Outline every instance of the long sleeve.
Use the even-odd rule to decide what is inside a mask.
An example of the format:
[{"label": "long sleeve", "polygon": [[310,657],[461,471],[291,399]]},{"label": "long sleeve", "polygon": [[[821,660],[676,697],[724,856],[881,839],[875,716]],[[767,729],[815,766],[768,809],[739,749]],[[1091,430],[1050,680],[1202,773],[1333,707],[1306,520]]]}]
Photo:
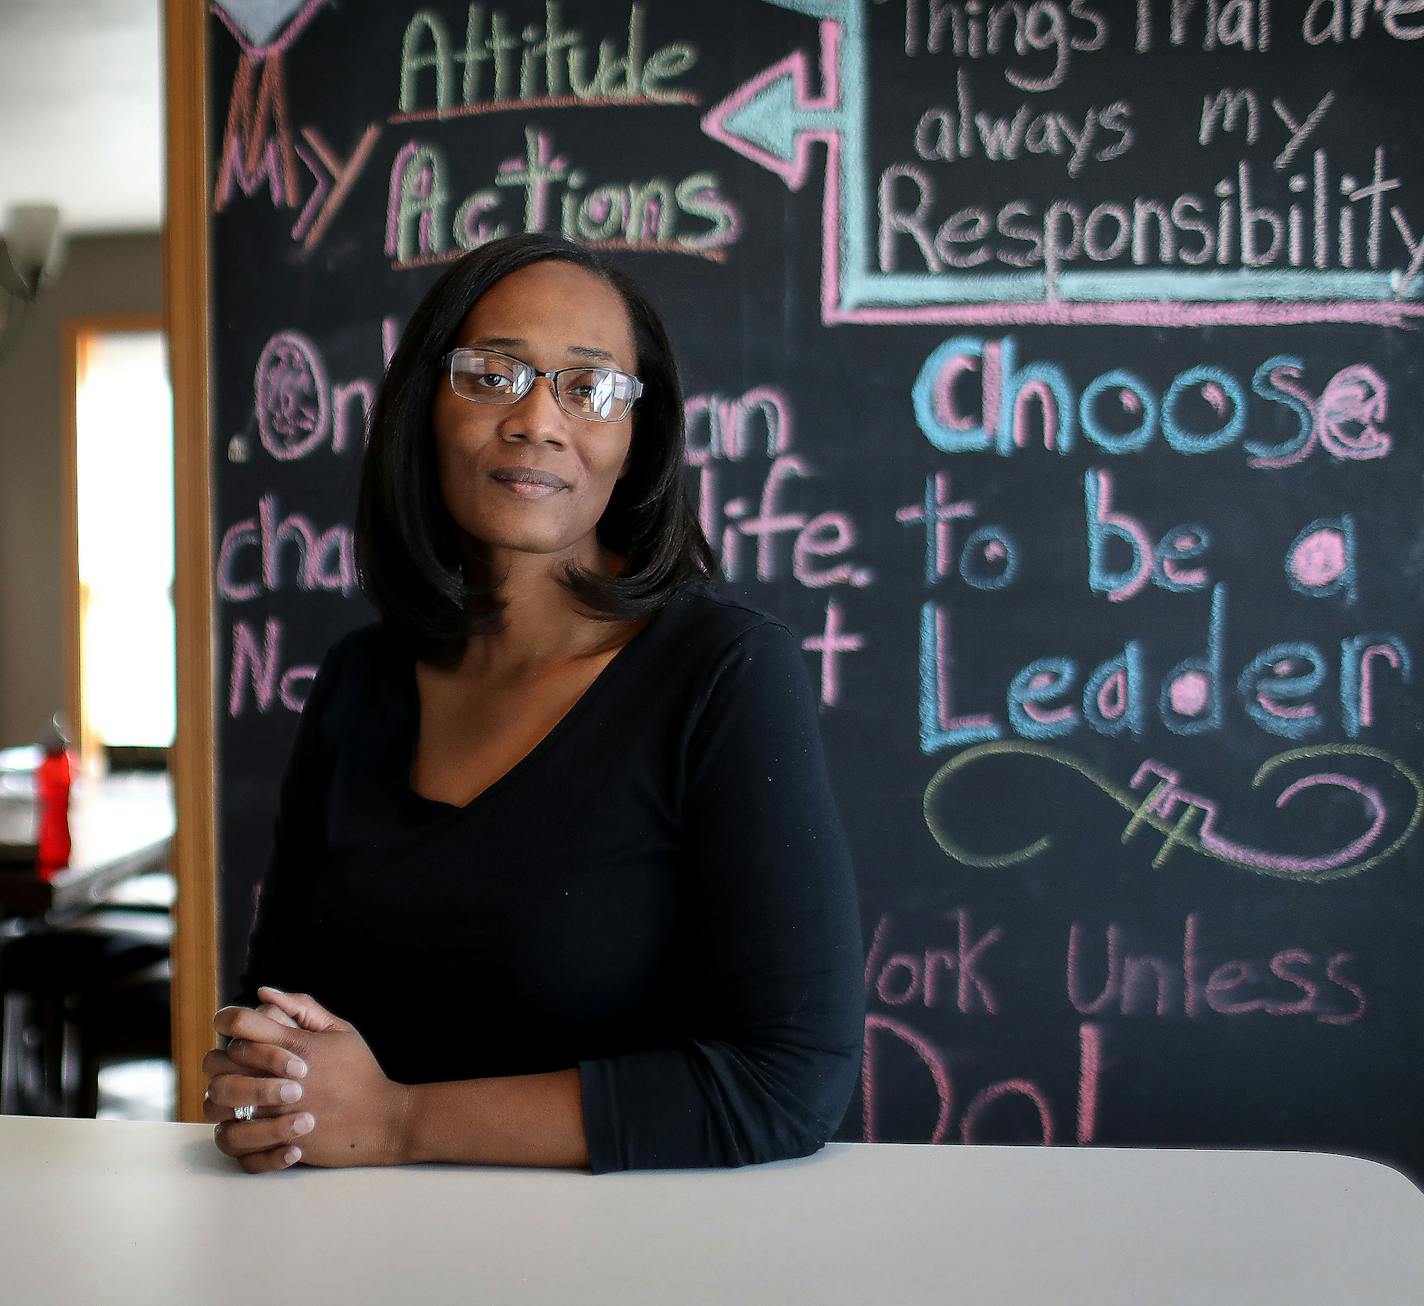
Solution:
[{"label": "long sleeve", "polygon": [[684,1034],[676,1046],[580,1062],[585,1125],[594,1173],[649,1168],[731,1166],[810,1154],[822,1146],[838,1125],[854,1089],[863,1043],[862,941],[853,869],[826,773],[814,700],[796,638],[780,623],[765,622],[744,632],[722,660],[689,737],[683,809],[686,855],[682,869],[686,957],[692,992]]},{"label": "long sleeve", "polygon": [[245,963],[234,1002],[254,1006],[259,983],[299,992],[313,987],[307,970],[312,956],[311,881],[320,863],[325,841],[323,814],[325,790],[330,770],[329,750],[323,739],[323,716],[330,699],[343,645],[340,641],[325,656],[311,684],[281,781],[271,854],[260,892]]}]

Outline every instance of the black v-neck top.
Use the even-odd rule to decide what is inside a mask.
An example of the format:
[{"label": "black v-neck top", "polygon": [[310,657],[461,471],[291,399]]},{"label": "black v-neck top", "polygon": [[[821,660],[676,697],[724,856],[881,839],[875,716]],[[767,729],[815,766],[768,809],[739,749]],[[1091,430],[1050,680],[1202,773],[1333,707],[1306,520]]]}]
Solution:
[{"label": "black v-neck top", "polygon": [[420,797],[408,784],[420,719],[413,661],[377,622],[349,634],[330,649],[313,682],[281,789],[272,859],[263,885],[238,1001],[252,1005],[258,983],[310,994],[361,1031],[388,1077],[411,1084],[578,1068],[592,1171],[736,1165],[812,1153],[836,1130],[855,1086],[863,1039],[862,940],[852,866],[825,769],[815,703],[797,640],[784,625],[697,582],[683,588],[615,657],[536,748],[464,807]]}]

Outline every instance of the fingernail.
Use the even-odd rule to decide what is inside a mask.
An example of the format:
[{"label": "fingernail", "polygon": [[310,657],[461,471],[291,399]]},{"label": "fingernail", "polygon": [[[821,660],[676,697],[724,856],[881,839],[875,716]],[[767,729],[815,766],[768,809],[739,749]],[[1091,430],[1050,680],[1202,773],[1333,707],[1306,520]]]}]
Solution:
[{"label": "fingernail", "polygon": [[302,1085],[295,1083],[287,1082],[282,1084],[280,1091],[281,1100],[285,1102],[294,1102],[300,1099],[303,1093]]},{"label": "fingernail", "polygon": [[296,1147],[290,1147],[284,1152],[283,1157],[284,1162],[288,1165],[292,1165],[300,1160],[302,1153],[300,1148]]},{"label": "fingernail", "polygon": [[314,1127],[314,1116],[305,1113],[296,1116],[292,1124],[292,1132],[295,1134],[304,1134],[311,1131]]},{"label": "fingernail", "polygon": [[287,1064],[286,1073],[290,1076],[296,1078],[303,1078],[308,1074],[308,1069],[306,1065],[303,1061],[293,1058]]}]

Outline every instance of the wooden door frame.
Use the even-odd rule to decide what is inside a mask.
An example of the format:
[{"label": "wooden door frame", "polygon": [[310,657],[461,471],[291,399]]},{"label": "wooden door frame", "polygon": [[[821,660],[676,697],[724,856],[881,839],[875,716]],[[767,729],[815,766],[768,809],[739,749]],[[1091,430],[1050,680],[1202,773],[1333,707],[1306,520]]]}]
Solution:
[{"label": "wooden door frame", "polygon": [[205,1082],[200,1061],[214,1042],[211,1020],[218,1003],[215,718],[213,688],[213,614],[209,378],[210,340],[206,5],[190,0],[164,0],[166,216],[162,242],[164,304],[174,411],[175,549],[174,601],[177,636],[177,728],[171,765],[177,814],[172,863],[178,884],[173,945],[172,1033],[177,1085],[176,1117],[185,1121],[201,1121]]}]

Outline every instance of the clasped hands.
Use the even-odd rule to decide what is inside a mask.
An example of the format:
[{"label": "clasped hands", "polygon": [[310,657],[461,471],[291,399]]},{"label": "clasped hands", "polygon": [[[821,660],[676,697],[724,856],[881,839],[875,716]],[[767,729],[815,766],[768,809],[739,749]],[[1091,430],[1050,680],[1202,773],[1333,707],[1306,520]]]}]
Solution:
[{"label": "clasped hands", "polygon": [[[202,1068],[209,1081],[203,1104],[205,1120],[215,1124],[216,1145],[250,1173],[284,1169],[300,1161],[325,1167],[397,1164],[404,1158],[409,1089],[386,1078],[362,1036],[348,1023],[333,1015],[310,997],[261,986],[257,1009],[230,1005],[216,1012],[213,1029],[231,1040],[225,1049],[214,1048],[205,1055]],[[234,1108],[255,1106],[251,1119],[235,1119]]]}]

